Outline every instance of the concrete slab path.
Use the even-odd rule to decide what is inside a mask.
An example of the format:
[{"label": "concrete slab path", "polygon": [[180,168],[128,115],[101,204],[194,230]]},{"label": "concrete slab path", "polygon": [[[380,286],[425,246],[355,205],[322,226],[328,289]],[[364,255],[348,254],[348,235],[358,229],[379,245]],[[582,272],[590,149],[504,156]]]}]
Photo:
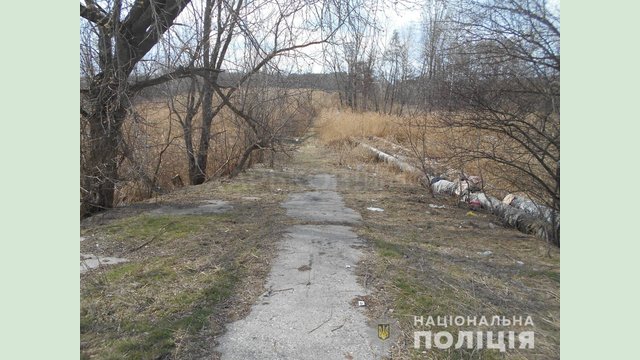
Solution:
[{"label": "concrete slab path", "polygon": [[357,223],[361,219],[358,213],[346,207],[336,189],[336,180],[334,176],[324,174],[311,177],[308,182],[314,191],[290,195],[288,200],[282,204],[290,217],[315,224],[311,225],[294,225],[289,229],[280,246],[280,250],[267,280],[268,291],[253,305],[250,314],[245,318],[229,325],[217,348],[223,359],[380,359],[386,357],[389,345],[377,338],[376,329],[368,324],[363,311],[354,304],[354,298],[368,294],[356,280],[355,269],[362,254],[358,247],[362,242],[347,224]]}]

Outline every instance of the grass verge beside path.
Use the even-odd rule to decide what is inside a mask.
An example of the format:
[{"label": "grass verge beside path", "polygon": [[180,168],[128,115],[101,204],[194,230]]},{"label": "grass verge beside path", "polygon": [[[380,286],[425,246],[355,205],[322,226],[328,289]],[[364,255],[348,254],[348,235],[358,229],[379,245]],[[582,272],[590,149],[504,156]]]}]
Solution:
[{"label": "grass verge beside path", "polygon": [[[363,222],[356,227],[358,235],[368,241],[365,259],[359,267],[360,280],[373,292],[372,305],[369,309],[369,315],[374,321],[385,313],[397,319],[399,328],[391,328],[398,336],[393,352],[393,359],[558,359],[560,355],[560,279],[559,248],[551,248],[551,257],[547,257],[547,244],[542,240],[502,226],[497,218],[482,211],[474,212],[449,197],[432,198],[425,189],[385,165],[376,162],[358,148],[343,147],[325,149],[325,157],[338,175],[338,189],[348,206],[362,214]],[[458,331],[492,331],[495,337],[498,331],[535,331],[535,349],[509,349],[504,353],[491,349],[432,349],[425,352],[424,346],[419,350],[413,349],[415,330],[436,332],[449,331],[456,340]],[[493,316],[532,318],[534,326],[501,327],[483,326],[414,327],[414,316],[432,317],[442,316],[486,317],[490,323]],[[383,208],[383,212],[366,210],[369,207]]]},{"label": "grass verge beside path", "polygon": [[[398,320],[392,329],[393,359],[559,359],[559,294],[560,280],[559,249],[553,248],[549,258],[543,241],[503,227],[493,215],[460,207],[450,198],[434,198],[408,178],[371,159],[364,151],[347,145],[329,149],[311,139],[283,168],[251,170],[230,182],[214,182],[196,187],[188,187],[158,199],[108,212],[83,222],[82,234],[87,239],[81,243],[82,252],[106,256],[127,257],[131,262],[99,268],[81,276],[81,352],[83,358],[107,359],[210,358],[216,337],[222,332],[225,323],[244,317],[252,304],[264,290],[263,285],[283,231],[294,222],[286,217],[280,205],[288,193],[308,190],[306,180],[311,174],[329,173],[337,175],[339,192],[349,207],[361,213],[364,220],[353,228],[366,242],[364,259],[356,268],[361,283],[370,290],[366,310],[373,323],[385,314]],[[456,335],[458,330],[535,331],[535,349],[511,349],[507,353],[485,349],[413,350],[414,330],[448,331]],[[414,328],[413,316],[441,316],[497,316],[532,316],[534,327],[484,328],[480,327]],[[176,216],[150,216],[147,211],[162,206],[192,206],[203,200],[227,200],[234,208],[223,214]],[[370,207],[381,208],[383,212],[366,210]]]},{"label": "grass verge beside path", "polygon": [[[216,337],[222,332],[226,323],[245,316],[251,305],[260,294],[279,240],[286,225],[284,211],[279,205],[289,192],[299,190],[301,182],[291,172],[254,169],[231,181],[209,183],[196,187],[187,187],[166,196],[128,207],[118,208],[84,221],[80,232],[86,239],[81,244],[81,252],[129,258],[130,262],[98,268],[81,275],[81,357],[87,359],[142,359],[177,358],[182,359],[211,358]],[[162,206],[185,207],[199,205],[202,200],[227,200],[233,208],[226,213],[201,215],[154,215],[146,211]]]}]

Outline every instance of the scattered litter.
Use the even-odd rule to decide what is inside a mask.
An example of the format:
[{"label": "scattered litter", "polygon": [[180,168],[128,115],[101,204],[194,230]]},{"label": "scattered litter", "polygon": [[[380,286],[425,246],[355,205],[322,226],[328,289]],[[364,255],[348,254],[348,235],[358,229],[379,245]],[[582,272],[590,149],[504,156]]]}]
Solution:
[{"label": "scattered litter", "polygon": [[478,252],[479,255],[485,256],[489,256],[493,254],[492,251],[487,250],[487,251],[482,252]]},{"label": "scattered litter", "polygon": [[346,264],[348,265],[344,266],[347,268],[351,268],[351,265]]},{"label": "scattered litter", "polygon": [[440,209],[445,208],[445,205],[444,205],[429,204],[427,205],[431,208],[435,208]]},{"label": "scattered litter", "polygon": [[524,265],[524,262],[520,261],[516,261],[516,264],[521,266]]},{"label": "scattered litter", "polygon": [[471,216],[474,217],[478,216],[477,214],[472,211],[470,211],[466,213],[467,216]]},{"label": "scattered litter", "polygon": [[278,189],[277,187],[276,192],[280,192],[283,190],[279,188]]},{"label": "scattered litter", "polygon": [[480,201],[476,199],[472,199],[474,200],[469,201],[469,207],[473,210],[478,210],[482,208],[482,205]]},{"label": "scattered litter", "polygon": [[360,300],[358,301],[358,305],[359,307],[363,307],[365,306],[365,302]]},{"label": "scattered litter", "polygon": [[367,210],[377,212],[383,212],[384,210],[385,209],[374,207],[368,207]]}]

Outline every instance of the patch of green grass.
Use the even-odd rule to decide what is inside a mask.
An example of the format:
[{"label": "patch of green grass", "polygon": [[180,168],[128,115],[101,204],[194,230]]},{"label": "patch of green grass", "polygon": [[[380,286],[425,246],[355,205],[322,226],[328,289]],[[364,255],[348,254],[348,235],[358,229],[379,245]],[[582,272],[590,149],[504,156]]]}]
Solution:
[{"label": "patch of green grass", "polygon": [[212,223],[224,221],[232,218],[228,212],[221,214],[216,214],[193,216],[177,216],[173,215],[159,216],[154,216],[146,214],[136,216],[119,220],[103,227],[100,231],[122,240],[137,240],[150,239],[154,238],[158,241],[182,239],[186,238],[190,235],[200,232]]},{"label": "patch of green grass", "polygon": [[[174,350],[176,343],[176,334],[196,334],[209,323],[210,316],[214,313],[216,305],[230,297],[237,282],[237,275],[232,271],[219,271],[213,277],[208,279],[205,287],[197,291],[179,293],[165,300],[161,305],[162,309],[171,311],[154,311],[155,316],[133,317],[126,319],[121,319],[118,332],[107,334],[112,338],[103,345],[107,347],[98,353],[100,359],[157,359],[171,354]],[[99,328],[96,318],[87,311],[82,310],[81,315],[81,333],[85,333],[87,329]],[[139,280],[140,276],[148,276],[155,277],[160,268],[154,266],[150,271],[135,275],[133,280]],[[125,269],[113,270],[118,276],[127,274],[131,269],[141,270],[141,265],[134,266],[128,265]],[[161,283],[161,279],[155,279],[156,285]],[[110,279],[120,279],[112,274]]]},{"label": "patch of green grass", "polygon": [[106,354],[105,359],[113,360],[126,358],[129,359],[155,359],[160,358],[171,352],[175,345],[172,339],[172,332],[168,329],[157,328],[152,330],[145,335],[138,337],[119,339],[113,342],[112,346],[113,352]]},{"label": "patch of green grass", "polygon": [[176,260],[168,256],[163,258],[158,258],[145,263],[140,263],[134,262],[113,266],[110,270],[105,273],[106,280],[113,283],[122,281],[135,282],[139,282],[143,284],[154,284],[157,282],[168,281],[172,281],[176,278],[176,274],[172,267]]},{"label": "patch of green grass", "polygon": [[174,354],[176,342],[187,337],[198,336],[199,331],[209,324],[211,316],[218,310],[215,305],[231,296],[243,269],[228,259],[243,245],[239,240],[227,247],[223,258],[219,256],[209,261],[215,263],[215,268],[208,267],[206,272],[194,271],[194,269],[207,264],[201,260],[211,255],[203,243],[194,240],[214,234],[222,227],[231,227],[235,224],[227,214],[218,214],[211,216],[177,216],[169,217],[137,216],[115,222],[100,229],[123,244],[134,237],[137,245],[153,239],[154,252],[163,249],[156,256],[107,267],[100,274],[84,282],[82,288],[81,333],[84,341],[89,343],[90,353],[101,359],[155,359]]},{"label": "patch of green grass", "polygon": [[245,196],[249,196],[246,194],[251,194],[254,190],[255,186],[254,184],[239,182],[231,182],[223,184],[220,188],[220,191],[227,194],[240,194]]},{"label": "patch of green grass", "polygon": [[402,251],[400,246],[396,244],[380,239],[376,237],[373,237],[375,247],[380,256],[387,257],[397,258],[402,257]]},{"label": "patch of green grass", "polygon": [[416,288],[414,284],[411,284],[408,278],[403,276],[396,276],[394,280],[394,285],[400,289],[403,295],[412,296],[416,294]]},{"label": "patch of green grass", "polygon": [[118,281],[124,278],[130,278],[134,276],[134,275],[143,271],[144,265],[140,263],[130,262],[132,263],[125,263],[116,265],[110,268],[110,270],[105,273],[105,277],[107,281],[112,282]]},{"label": "patch of green grass", "polygon": [[560,273],[556,271],[550,270],[542,270],[540,271],[532,271],[528,273],[529,277],[536,278],[536,277],[540,277],[547,278],[557,283],[560,283]]},{"label": "patch of green grass", "polygon": [[94,316],[90,315],[86,309],[82,307],[81,306],[80,328],[80,333],[83,334],[89,332],[92,328],[94,323],[97,321]]}]

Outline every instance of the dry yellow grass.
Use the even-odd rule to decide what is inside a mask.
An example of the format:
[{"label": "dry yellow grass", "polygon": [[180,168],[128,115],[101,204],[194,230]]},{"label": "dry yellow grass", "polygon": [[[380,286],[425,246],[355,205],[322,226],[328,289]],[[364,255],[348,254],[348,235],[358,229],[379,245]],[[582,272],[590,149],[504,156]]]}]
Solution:
[{"label": "dry yellow grass", "polygon": [[367,137],[371,136],[386,137],[393,134],[398,126],[400,119],[371,112],[360,113],[333,108],[323,110],[317,120],[315,125],[317,133],[321,141],[328,144],[347,140],[351,137]]},{"label": "dry yellow grass", "polygon": [[[176,114],[171,112],[166,101],[146,101],[136,105],[135,110],[138,115],[136,119],[130,119],[126,122],[123,130],[130,156],[122,165],[120,169],[120,174],[124,181],[119,184],[116,190],[117,203],[128,203],[142,200],[151,196],[151,190],[144,180],[145,175],[150,180],[154,175],[158,177],[156,185],[165,190],[172,188],[171,178],[179,174],[184,183],[188,183],[188,167],[183,129]],[[241,125],[233,121],[232,115],[223,110],[216,118],[213,124],[211,132],[213,137],[209,151],[209,164],[207,173],[209,177],[218,174],[227,174],[233,169],[234,159],[238,158],[243,150],[244,130]],[[196,147],[200,134],[200,118],[198,114],[193,121],[193,137]],[[176,111],[183,117],[186,111],[176,102]]]},{"label": "dry yellow grass", "polygon": [[[124,204],[139,201],[153,196],[155,190],[149,184],[155,180],[155,186],[165,191],[175,188],[171,180],[175,175],[179,175],[186,186],[189,181],[187,153],[183,129],[179,121],[186,115],[185,96],[178,95],[173,98],[173,112],[170,108],[169,99],[147,100],[139,101],[134,107],[136,115],[128,119],[123,128],[123,133],[128,154],[121,164],[119,170],[121,179],[116,188],[116,204]],[[304,90],[290,90],[272,89],[250,97],[255,102],[246,104],[261,121],[267,121],[269,126],[287,136],[300,136],[307,130],[307,125],[314,116],[317,106],[326,105],[322,101],[331,101],[331,94],[318,94],[318,100],[311,99],[311,92]],[[230,174],[235,168],[246,148],[254,141],[246,123],[225,107],[216,116],[212,125],[208,156],[207,177],[212,178]],[[194,151],[197,151],[200,138],[201,114],[197,114],[192,121],[192,134]],[[246,165],[249,166],[255,163],[265,161],[266,156],[272,153],[268,150],[258,150],[253,152]],[[318,103],[312,108],[310,99]]]},{"label": "dry yellow grass", "polygon": [[[365,139],[372,137],[379,137],[402,146],[404,150],[383,145],[382,150],[407,157],[419,167],[420,157],[436,161],[431,163],[431,173],[437,175],[446,173],[450,174],[462,172],[481,176],[484,180],[486,192],[501,198],[510,193],[522,193],[532,197],[538,201],[547,201],[545,193],[536,188],[531,180],[518,173],[508,166],[486,159],[474,159],[461,149],[469,149],[482,150],[488,153],[495,151],[506,158],[515,157],[521,160],[528,158],[532,169],[540,167],[529,154],[515,153],[523,151],[512,140],[487,131],[470,128],[451,128],[444,126],[438,114],[428,114],[396,116],[369,112],[359,113],[340,109],[335,101],[330,108],[323,109],[316,122],[316,132],[319,138],[324,144],[340,149],[353,138]],[[543,170],[539,169],[539,176],[544,176]],[[347,156],[341,151],[342,157]]]}]

